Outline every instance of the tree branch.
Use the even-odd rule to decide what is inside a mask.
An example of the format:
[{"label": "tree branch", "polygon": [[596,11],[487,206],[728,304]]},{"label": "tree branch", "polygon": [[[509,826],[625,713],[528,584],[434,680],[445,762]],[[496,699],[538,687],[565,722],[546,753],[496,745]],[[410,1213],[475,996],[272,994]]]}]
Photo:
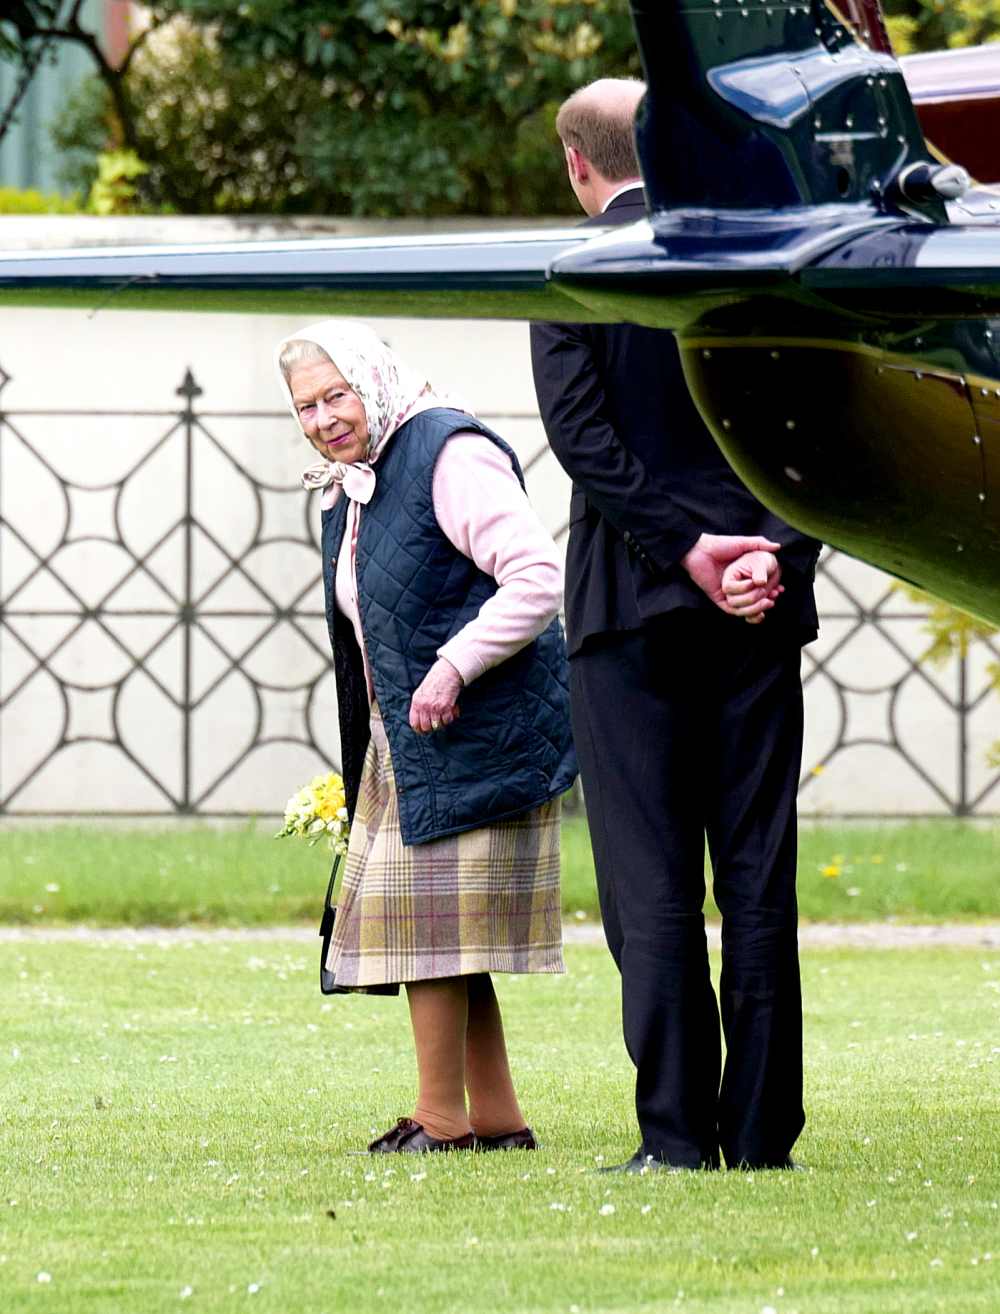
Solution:
[{"label": "tree branch", "polygon": [[[29,50],[26,42],[23,48],[23,66],[21,76],[16,86],[11,99],[0,121],[0,142],[13,123],[17,109],[27,93],[36,72],[51,45],[51,41],[42,37],[33,50]],[[75,20],[83,0],[77,0],[70,12],[69,21]],[[28,40],[32,42],[35,38],[34,32]],[[59,15],[57,10],[55,15],[57,19]]]},{"label": "tree branch", "polygon": [[24,64],[20,80],[16,86],[11,99],[0,121],[0,142],[13,122],[17,109],[27,92],[36,71],[48,48],[49,42],[39,42],[37,52],[32,55],[25,55]]},{"label": "tree branch", "polygon": [[119,72],[123,75],[127,74],[133,58],[139,49],[144,45],[151,35],[168,20],[162,16],[154,15],[148,26],[144,28],[134,37],[119,66]]},{"label": "tree branch", "polygon": [[[146,148],[148,143],[143,141],[136,129],[133,112],[125,86],[124,74],[131,56],[147,37],[152,28],[137,36],[120,68],[115,68],[108,60],[95,35],[80,26],[76,20],[82,7],[83,0],[76,0],[65,27],[40,30],[36,34],[46,39],[70,41],[82,46],[89,52],[97,67],[97,75],[103,83],[111,100],[115,119],[120,129],[123,145],[149,164],[157,157],[154,151],[151,157]],[[180,200],[166,170],[160,182],[168,202],[179,206]]]}]

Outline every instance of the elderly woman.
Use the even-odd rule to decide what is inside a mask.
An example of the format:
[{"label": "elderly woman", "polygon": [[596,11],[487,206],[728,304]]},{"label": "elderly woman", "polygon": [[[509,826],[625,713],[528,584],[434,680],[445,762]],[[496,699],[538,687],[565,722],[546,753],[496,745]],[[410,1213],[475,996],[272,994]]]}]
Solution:
[{"label": "elderly woman", "polygon": [[442,399],[365,326],[324,320],[279,343],[278,367],[285,394],[305,436],[323,459],[303,476],[307,487],[322,489],[322,568],[338,695],[344,781],[353,824],[327,964],[339,990],[386,993],[406,984],[419,1078],[415,1110],[368,1146],[373,1153],[536,1147],[513,1086],[491,972],[562,972],[559,885],[559,798],[576,775],[569,728],[564,645],[558,618],[563,575],[555,546],[528,504],[516,455],[493,431]]}]

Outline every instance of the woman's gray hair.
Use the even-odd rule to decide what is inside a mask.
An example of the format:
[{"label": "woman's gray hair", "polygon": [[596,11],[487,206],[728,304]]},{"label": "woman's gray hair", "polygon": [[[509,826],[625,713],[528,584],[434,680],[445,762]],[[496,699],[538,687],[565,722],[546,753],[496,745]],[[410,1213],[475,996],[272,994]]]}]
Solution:
[{"label": "woman's gray hair", "polygon": [[299,365],[314,362],[326,362],[333,363],[327,352],[318,343],[305,339],[291,339],[285,343],[279,356],[278,364],[287,385],[290,381],[290,376],[293,369]]}]

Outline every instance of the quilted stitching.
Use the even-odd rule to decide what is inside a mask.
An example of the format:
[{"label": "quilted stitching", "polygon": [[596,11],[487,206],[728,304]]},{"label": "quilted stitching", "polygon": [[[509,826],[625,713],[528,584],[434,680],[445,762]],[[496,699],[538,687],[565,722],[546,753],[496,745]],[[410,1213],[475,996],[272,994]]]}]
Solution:
[{"label": "quilted stitching", "polygon": [[[436,650],[473,617],[498,586],[450,544],[434,517],[432,487],[435,462],[449,436],[459,431],[475,431],[493,440],[510,458],[523,486],[523,478],[515,454],[497,435],[464,413],[433,409],[406,424],[382,459],[375,495],[362,512],[357,549],[357,567],[363,626],[376,692],[389,737],[400,795],[401,827],[405,843],[423,842],[533,808],[568,788],[577,772],[570,739],[565,646],[558,621],[518,654],[472,684],[462,695],[463,717],[439,736],[418,736],[407,725],[411,694],[436,658]],[[347,506],[338,504],[324,528],[324,569],[331,634],[335,634],[332,609],[333,572],[328,562],[343,533]]]}]

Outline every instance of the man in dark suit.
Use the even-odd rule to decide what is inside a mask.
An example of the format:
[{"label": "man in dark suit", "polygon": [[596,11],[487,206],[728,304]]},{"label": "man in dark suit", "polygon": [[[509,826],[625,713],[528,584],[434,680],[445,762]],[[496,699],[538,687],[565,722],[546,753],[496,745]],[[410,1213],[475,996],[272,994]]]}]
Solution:
[{"label": "man in dark suit", "polygon": [[[802,743],[801,644],[816,636],[812,582],[819,546],[765,510],[729,468],[690,399],[673,334],[632,325],[535,324],[530,333],[539,408],[553,452],[573,480],[566,597],[573,719],[607,941],[622,974],[624,1036],[636,1070],[636,1105],[642,1145],[622,1169],[719,1166],[758,1168],[791,1166],[791,1148],[803,1125],[801,1015],[796,923],[796,799]],[[646,216],[632,129],[642,83],[604,79],[571,96],[556,119],[571,184],[592,225],[626,224]],[[722,923],[721,1018],[727,1053],[723,1071],[717,1002],[710,977],[703,913],[706,836]]]}]

